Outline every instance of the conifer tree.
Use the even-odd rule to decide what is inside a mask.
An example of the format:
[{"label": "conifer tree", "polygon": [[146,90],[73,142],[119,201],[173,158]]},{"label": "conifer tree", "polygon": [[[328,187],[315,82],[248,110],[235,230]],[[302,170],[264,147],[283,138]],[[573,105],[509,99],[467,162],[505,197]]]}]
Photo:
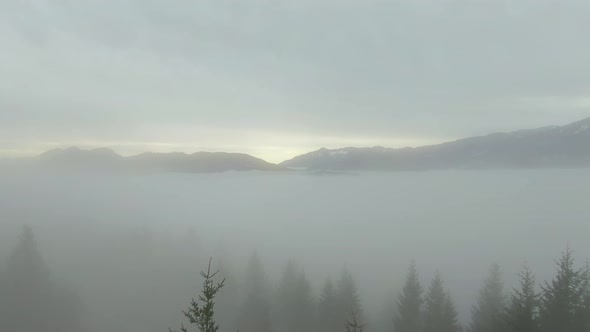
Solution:
[{"label": "conifer tree", "polygon": [[590,262],[587,261],[583,273],[583,280],[582,284],[583,290],[583,294],[582,303],[579,310],[578,317],[579,325],[581,326],[581,330],[585,332],[590,332]]},{"label": "conifer tree", "polygon": [[490,269],[489,275],[484,284],[477,299],[477,303],[472,310],[472,320],[469,328],[469,332],[495,332],[502,331],[504,327],[503,313],[505,302],[503,291],[500,268],[497,264],[493,264]]},{"label": "conifer tree", "polygon": [[546,332],[560,331],[561,332],[585,332],[584,327],[583,319],[579,319],[583,314],[584,299],[586,290],[585,271],[582,269],[575,269],[573,253],[568,247],[557,262],[558,269],[557,274],[551,282],[546,282],[542,288],[541,303],[541,314],[540,319],[541,327],[541,331]]},{"label": "conifer tree", "polygon": [[441,328],[439,332],[461,332],[462,328],[458,321],[458,314],[455,307],[454,303],[448,290],[445,297],[445,301],[443,311],[443,320],[441,324]]},{"label": "conifer tree", "polygon": [[446,295],[443,286],[442,278],[439,273],[436,273],[425,297],[424,328],[424,332],[438,332],[442,324],[445,315]]},{"label": "conifer tree", "polygon": [[318,305],[318,330],[324,332],[340,332],[341,330],[342,324],[340,312],[340,307],[338,301],[338,296],[333,282],[329,278],[325,283],[321,292]]},{"label": "conifer tree", "polygon": [[[216,332],[219,330],[219,326],[216,322],[214,316],[215,298],[218,292],[224,287],[225,279],[218,283],[214,283],[214,279],[219,272],[219,270],[215,271],[216,272],[211,271],[211,260],[210,258],[207,270],[206,272],[201,271],[201,275],[204,279],[203,286],[199,299],[200,305],[196,300],[192,299],[188,310],[184,312],[185,317],[188,318],[190,324],[196,325],[201,332]],[[180,331],[184,332],[188,332],[188,329],[182,325]]]},{"label": "conifer tree", "polygon": [[249,261],[246,273],[245,288],[245,298],[241,309],[238,326],[240,332],[271,332],[270,304],[268,284],[262,263],[256,252]]},{"label": "conifer tree", "polygon": [[356,284],[350,272],[345,267],[341,273],[340,279],[338,280],[336,292],[339,320],[340,322],[339,329],[341,332],[343,324],[353,309],[359,320],[363,320],[363,312],[361,307]]},{"label": "conifer tree", "polygon": [[276,327],[288,332],[307,332],[313,327],[313,300],[311,296],[311,287],[302,269],[296,265],[293,261],[289,261],[286,267],[280,282],[278,292],[278,305],[280,325]]},{"label": "conifer tree", "polygon": [[358,310],[352,309],[351,309],[349,314],[349,318],[346,319],[345,326],[345,332],[363,332],[364,326],[364,325],[359,319]]},{"label": "conifer tree", "polygon": [[56,332],[78,332],[83,330],[81,322],[81,303],[75,292],[67,288],[60,287],[51,277],[49,269],[45,263],[37,244],[33,231],[30,227],[24,227],[22,234],[17,245],[12,252],[6,264],[2,278],[2,293],[0,297],[0,331],[23,332],[39,331]]},{"label": "conifer tree", "polygon": [[457,332],[459,328],[457,321],[457,314],[453,303],[448,293],[444,291],[442,278],[439,273],[436,273],[425,297],[424,326],[423,332]]},{"label": "conifer tree", "polygon": [[519,288],[513,290],[513,293],[510,298],[510,302],[506,310],[506,330],[509,332],[539,332],[539,311],[539,297],[535,290],[535,278],[533,274],[527,266],[524,266],[523,271],[519,274],[520,282]]},{"label": "conifer tree", "polygon": [[418,332],[422,330],[422,306],[423,302],[422,295],[423,290],[419,280],[419,278],[415,263],[412,263],[409,268],[405,284],[401,293],[398,298],[398,313],[394,320],[394,332]]}]

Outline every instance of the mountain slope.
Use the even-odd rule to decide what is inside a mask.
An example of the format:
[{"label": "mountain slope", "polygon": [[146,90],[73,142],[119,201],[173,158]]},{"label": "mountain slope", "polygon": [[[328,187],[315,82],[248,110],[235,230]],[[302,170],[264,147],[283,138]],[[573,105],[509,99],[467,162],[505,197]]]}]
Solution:
[{"label": "mountain slope", "polygon": [[126,158],[135,168],[175,172],[214,172],[237,171],[247,171],[251,170],[272,171],[285,170],[284,167],[274,164],[269,163],[263,160],[246,154],[218,152],[199,152],[191,154],[179,153],[153,153],[149,152],[135,156]]},{"label": "mountain slope", "polygon": [[86,150],[75,147],[71,147],[66,149],[54,149],[46,152],[33,159],[35,162],[41,165],[49,167],[70,169],[75,168],[91,169],[110,170],[118,169],[123,166],[124,158],[116,153],[112,150],[107,148],[101,148],[89,150]]},{"label": "mountain slope", "polygon": [[560,167],[590,167],[590,118],[564,126],[554,126],[508,133],[498,133],[485,136],[467,138],[441,144],[414,148],[405,148],[397,149],[377,147],[369,148],[348,148],[329,150],[324,148],[281,163],[284,167],[318,170],[424,170],[428,169],[527,168]]},{"label": "mountain slope", "polygon": [[189,154],[175,152],[171,153],[153,153],[149,152],[129,157],[120,156],[113,151],[105,148],[86,150],[74,147],[66,149],[55,149],[44,153],[33,159],[34,164],[38,167],[49,167],[56,169],[72,170],[127,171],[148,171],[171,172],[201,173],[235,171],[248,171],[252,170],[267,171],[275,171],[286,170],[285,167],[270,163],[246,154],[215,152],[200,152]]}]

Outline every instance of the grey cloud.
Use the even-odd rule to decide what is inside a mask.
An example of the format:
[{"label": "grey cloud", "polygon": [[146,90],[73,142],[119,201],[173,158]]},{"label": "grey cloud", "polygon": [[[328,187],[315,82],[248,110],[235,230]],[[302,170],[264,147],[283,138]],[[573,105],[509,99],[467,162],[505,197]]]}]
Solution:
[{"label": "grey cloud", "polygon": [[[80,128],[95,140],[123,137],[132,129],[152,125],[223,128],[245,131],[286,131],[304,135],[420,137],[456,137],[539,125],[562,124],[576,120],[589,110],[576,101],[587,98],[590,49],[584,39],[590,24],[590,5],[583,1],[296,1],[172,1],[131,1],[119,2],[89,1],[60,1],[48,3],[2,1],[3,17],[0,34],[8,51],[0,54],[0,97],[2,128],[33,128],[48,135],[65,127]],[[521,100],[540,100],[549,97],[564,101],[541,107]]]}]

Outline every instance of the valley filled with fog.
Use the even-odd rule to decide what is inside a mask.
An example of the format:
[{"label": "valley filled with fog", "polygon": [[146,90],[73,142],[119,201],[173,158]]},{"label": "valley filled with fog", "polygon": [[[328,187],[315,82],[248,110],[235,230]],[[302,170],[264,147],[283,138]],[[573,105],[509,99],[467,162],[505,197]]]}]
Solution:
[{"label": "valley filled with fog", "polygon": [[302,267],[310,283],[313,296],[317,298],[327,278],[337,279],[345,267],[356,281],[369,331],[388,329],[395,311],[394,304],[405,280],[408,267],[414,260],[425,289],[437,270],[454,299],[461,323],[468,323],[478,292],[491,264],[500,264],[507,294],[517,283],[516,275],[525,261],[540,281],[552,279],[555,271],[554,261],[569,245],[581,265],[590,255],[590,244],[588,240],[590,169],[551,170],[483,171],[444,171],[346,174],[280,173],[253,172],[212,174],[109,174],[4,172],[0,177],[0,262],[6,259],[17,242],[24,225],[30,226],[53,279],[75,290],[80,300],[84,325],[90,331],[161,331],[178,327],[190,298],[198,296],[201,280],[199,274],[211,256],[228,281],[220,296],[229,296],[230,302],[221,298],[217,313],[222,331],[235,331],[238,327],[235,318],[243,300],[243,275],[249,260],[255,253],[260,259],[272,293],[290,259]]}]

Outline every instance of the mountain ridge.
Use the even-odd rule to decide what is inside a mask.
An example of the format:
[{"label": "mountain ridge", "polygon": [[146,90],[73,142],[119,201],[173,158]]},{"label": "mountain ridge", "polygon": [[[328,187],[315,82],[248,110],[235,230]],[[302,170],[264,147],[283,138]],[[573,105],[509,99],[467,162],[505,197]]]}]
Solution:
[{"label": "mountain ridge", "polygon": [[377,170],[384,171],[411,170],[450,169],[515,168],[576,167],[590,167],[590,117],[562,126],[548,126],[532,129],[527,129],[504,133],[494,133],[486,135],[469,137],[443,143],[416,147],[393,148],[373,147],[364,148],[352,147],[336,149],[328,149],[324,148],[301,155],[279,164],[294,169],[345,171]]},{"label": "mountain ridge", "polygon": [[367,147],[347,147],[335,149],[322,148],[276,164],[242,153],[216,152],[197,152],[193,153],[175,152],[146,152],[131,156],[122,156],[109,148],[83,149],[77,147],[59,148],[47,151],[35,157],[10,160],[2,159],[0,165],[9,165],[72,170],[127,171],[177,172],[186,173],[208,173],[234,171],[273,171],[306,170],[319,172],[398,171],[449,169],[545,168],[555,168],[590,167],[590,117],[575,122],[561,126],[550,126],[462,138],[452,141],[416,147],[389,148],[381,146]]},{"label": "mountain ridge", "polygon": [[29,163],[55,168],[67,169],[113,171],[149,171],[195,173],[211,173],[233,171],[284,171],[286,168],[243,153],[213,152],[197,152],[189,154],[182,152],[170,152],[166,153],[148,152],[130,156],[122,156],[109,148],[82,149],[77,147],[52,149],[29,159]]}]

